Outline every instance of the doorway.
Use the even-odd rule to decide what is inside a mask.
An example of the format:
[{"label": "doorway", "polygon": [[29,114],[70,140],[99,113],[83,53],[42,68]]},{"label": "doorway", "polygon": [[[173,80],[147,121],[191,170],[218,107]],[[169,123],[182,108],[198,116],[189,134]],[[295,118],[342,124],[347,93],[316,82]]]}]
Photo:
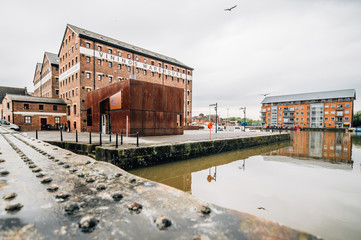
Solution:
[{"label": "doorway", "polygon": [[41,130],[47,130],[47,119],[45,118],[41,118]]},{"label": "doorway", "polygon": [[109,125],[109,115],[105,114],[102,114],[101,117],[101,132],[102,134],[106,134],[108,133]]}]

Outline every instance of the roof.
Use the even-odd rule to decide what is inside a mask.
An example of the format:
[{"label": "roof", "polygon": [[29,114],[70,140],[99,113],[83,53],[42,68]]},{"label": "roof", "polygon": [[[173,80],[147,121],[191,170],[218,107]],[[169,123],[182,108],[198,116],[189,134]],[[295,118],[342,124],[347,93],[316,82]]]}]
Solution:
[{"label": "roof", "polygon": [[64,99],[58,98],[49,98],[41,97],[27,96],[21,95],[7,94],[7,95],[12,101],[25,102],[31,102],[44,103],[55,104],[59,104],[66,105],[66,103]]},{"label": "roof", "polygon": [[36,67],[39,69],[40,73],[42,69],[42,63],[36,63]]},{"label": "roof", "polygon": [[14,94],[23,95],[27,95],[27,91],[26,87],[24,88],[16,88],[12,87],[0,86],[0,105],[3,100],[6,94]]},{"label": "roof", "polygon": [[43,53],[46,55],[49,60],[51,64],[55,65],[59,65],[59,59],[58,55],[53,53],[47,52]]},{"label": "roof", "polygon": [[260,104],[269,103],[287,102],[294,101],[315,100],[327,99],[344,98],[352,98],[356,99],[356,90],[354,89],[347,89],[343,90],[339,90],[329,91],[319,92],[305,93],[288,95],[270,96],[266,97]]},{"label": "roof", "polygon": [[112,45],[119,48],[140,54],[140,55],[144,55],[166,62],[193,70],[194,69],[190,67],[181,62],[174,58],[168,57],[164,55],[147,50],[140,47],[123,42],[106,36],[89,31],[75,26],[70,24],[66,25],[81,37],[89,39],[96,40],[99,42],[102,42],[106,44]]}]

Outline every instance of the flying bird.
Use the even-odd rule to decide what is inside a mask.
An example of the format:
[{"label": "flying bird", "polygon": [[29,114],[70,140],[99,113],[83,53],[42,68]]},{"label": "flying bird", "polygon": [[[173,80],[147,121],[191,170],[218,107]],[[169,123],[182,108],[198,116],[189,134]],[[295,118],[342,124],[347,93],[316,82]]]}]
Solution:
[{"label": "flying bird", "polygon": [[269,95],[271,93],[266,93],[262,94],[258,94],[258,95],[265,96]]},{"label": "flying bird", "polygon": [[230,11],[238,6],[236,5],[230,8],[224,9],[226,11]]}]

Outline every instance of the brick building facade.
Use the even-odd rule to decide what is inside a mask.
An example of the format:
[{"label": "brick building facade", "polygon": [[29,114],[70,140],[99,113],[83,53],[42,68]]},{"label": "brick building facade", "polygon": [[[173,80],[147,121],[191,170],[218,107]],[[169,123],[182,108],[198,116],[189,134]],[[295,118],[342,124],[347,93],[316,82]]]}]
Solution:
[{"label": "brick building facade", "polygon": [[273,126],[284,126],[292,127],[297,126],[309,128],[334,128],[351,127],[353,119],[354,100],[356,99],[356,91],[353,89],[348,89],[346,90],[341,90],[290,95],[274,96],[267,97],[262,101],[261,114],[261,119],[262,125]]},{"label": "brick building facade", "polygon": [[57,54],[46,52],[44,54],[42,63],[37,63],[36,65],[33,82],[34,86],[34,91],[33,95],[37,97],[46,97],[59,98],[59,62]]},{"label": "brick building facade", "polygon": [[82,131],[86,131],[87,121],[86,96],[89,91],[97,90],[115,83],[131,79],[184,89],[184,109],[183,126],[191,125],[192,107],[192,81],[193,69],[175,59],[138,47],[68,24],[64,34],[59,53],[59,71],[60,97],[67,101],[70,115],[67,120],[71,130],[75,129]]},{"label": "brick building facade", "polygon": [[63,99],[55,98],[48,98],[29,96],[7,94],[4,98],[2,102],[3,108],[4,119],[19,126],[22,131],[44,130],[47,129],[57,129],[61,126],[65,126],[66,122],[66,103]]},{"label": "brick building facade", "polygon": [[24,95],[28,95],[27,88],[18,88],[10,87],[0,86],[0,119],[4,119],[5,120],[3,113],[3,108],[2,104],[3,100],[7,93],[8,94]]}]

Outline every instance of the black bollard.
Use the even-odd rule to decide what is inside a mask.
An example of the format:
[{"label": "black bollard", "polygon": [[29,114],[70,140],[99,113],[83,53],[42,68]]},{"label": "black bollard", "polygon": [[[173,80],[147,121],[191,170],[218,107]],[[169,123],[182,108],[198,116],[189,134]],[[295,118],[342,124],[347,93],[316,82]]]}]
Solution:
[{"label": "black bollard", "polygon": [[100,131],[100,146],[102,146],[102,133]]},{"label": "black bollard", "polygon": [[36,130],[36,139],[38,139],[38,130]]},{"label": "black bollard", "polygon": [[111,133],[110,131],[109,138],[109,142],[110,144],[112,140],[111,137]]},{"label": "black bollard", "polygon": [[78,131],[76,129],[76,142],[78,142]]},{"label": "black bollard", "polygon": [[116,133],[116,143],[115,147],[118,148],[118,133]]},{"label": "black bollard", "polygon": [[139,147],[139,132],[137,132],[137,147]]},{"label": "black bollard", "polygon": [[123,132],[121,130],[121,145],[123,145]]},{"label": "black bollard", "polygon": [[89,133],[89,144],[93,144],[92,143],[91,130]]},{"label": "black bollard", "polygon": [[63,142],[63,138],[62,129],[60,129],[60,138],[61,142]]}]

